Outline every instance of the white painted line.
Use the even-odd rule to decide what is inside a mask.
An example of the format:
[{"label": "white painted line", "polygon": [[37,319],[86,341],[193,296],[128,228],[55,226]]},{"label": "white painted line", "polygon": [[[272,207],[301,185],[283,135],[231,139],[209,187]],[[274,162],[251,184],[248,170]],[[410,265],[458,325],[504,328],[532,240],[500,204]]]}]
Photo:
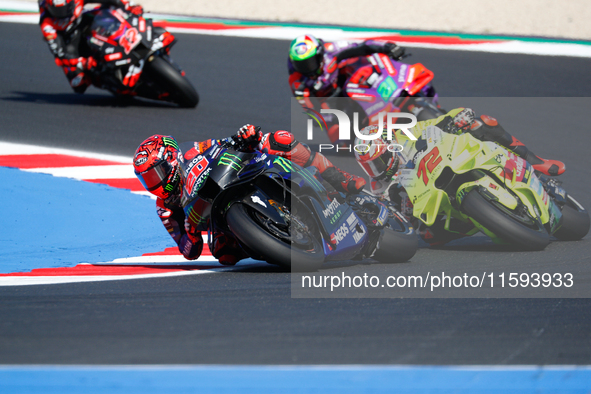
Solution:
[{"label": "white painted line", "polygon": [[22,11],[37,12],[39,11],[39,7],[37,2],[14,1],[10,0],[0,0],[0,8],[2,9],[16,11]]},{"label": "white painted line", "polygon": [[133,157],[121,156],[92,152],[67,149],[24,144],[7,142],[0,141],[0,156],[11,155],[42,154],[59,154],[82,157],[99,159],[108,161],[119,162],[122,164],[131,164]]},{"label": "white painted line", "polygon": [[[191,265],[212,265],[207,269],[200,269],[186,270],[163,273],[141,274],[113,275],[79,275],[57,276],[10,276],[0,277],[0,287],[5,286],[17,286],[40,285],[91,282],[120,280],[147,279],[192,275],[207,274],[223,272],[231,272],[240,269],[248,268],[269,267],[269,264],[249,259],[238,262],[235,266],[225,266],[221,265],[217,262],[194,260]],[[92,265],[109,265],[106,262]]]},{"label": "white painted line", "polygon": [[89,275],[55,276],[14,276],[0,277],[0,286],[15,286],[38,285],[58,284],[69,283],[94,282],[101,281],[122,280],[143,279],[169,277],[189,275],[194,275],[219,272],[229,270],[225,267],[219,267],[206,270],[196,270],[149,274],[131,275],[102,275],[93,276]]},{"label": "white painted line", "polygon": [[124,165],[110,165],[88,166],[63,167],[55,168],[44,168],[22,169],[23,171],[37,173],[49,174],[58,177],[64,177],[82,180],[103,179],[134,179],[136,178],[131,164],[126,164]]}]

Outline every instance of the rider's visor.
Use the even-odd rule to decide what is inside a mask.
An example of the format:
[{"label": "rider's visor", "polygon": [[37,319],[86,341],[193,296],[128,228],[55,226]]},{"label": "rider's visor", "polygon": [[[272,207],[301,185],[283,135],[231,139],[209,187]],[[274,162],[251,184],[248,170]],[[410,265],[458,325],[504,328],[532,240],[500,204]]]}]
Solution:
[{"label": "rider's visor", "polygon": [[161,160],[160,162],[151,168],[145,171],[140,173],[136,173],[138,178],[144,187],[148,191],[152,191],[164,185],[172,171],[172,166],[165,160]]},{"label": "rider's visor", "polygon": [[318,56],[313,56],[308,59],[293,61],[294,67],[297,71],[305,75],[311,76],[317,74],[320,67],[320,61]]},{"label": "rider's visor", "polygon": [[61,19],[67,19],[71,18],[74,14],[75,8],[76,6],[75,1],[69,1],[71,2],[61,5],[53,5],[48,7],[49,12],[54,18]]}]

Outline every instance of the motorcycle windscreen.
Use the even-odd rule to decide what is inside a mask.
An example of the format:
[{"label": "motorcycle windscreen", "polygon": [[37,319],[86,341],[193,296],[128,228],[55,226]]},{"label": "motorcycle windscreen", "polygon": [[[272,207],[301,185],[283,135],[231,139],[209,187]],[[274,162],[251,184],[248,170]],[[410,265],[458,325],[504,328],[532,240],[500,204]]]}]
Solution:
[{"label": "motorcycle windscreen", "polygon": [[107,38],[111,36],[118,31],[121,22],[114,17],[108,10],[103,10],[96,15],[93,21],[91,29],[97,34]]}]

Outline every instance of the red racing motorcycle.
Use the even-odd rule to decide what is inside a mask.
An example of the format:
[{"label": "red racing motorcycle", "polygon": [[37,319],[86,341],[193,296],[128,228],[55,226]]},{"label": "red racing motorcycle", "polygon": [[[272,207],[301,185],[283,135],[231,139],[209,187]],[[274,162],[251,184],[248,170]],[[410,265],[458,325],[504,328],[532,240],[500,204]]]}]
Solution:
[{"label": "red racing motorcycle", "polygon": [[173,35],[162,28],[153,26],[152,20],[138,16],[119,8],[109,7],[101,7],[85,12],[85,17],[92,20],[84,31],[83,36],[90,53],[97,61],[97,67],[92,76],[93,85],[99,88],[108,90],[117,96],[135,96],[175,103],[182,107],[195,107],[198,103],[199,97],[195,89],[185,76],[185,72],[169,56],[170,50],[176,41]]}]

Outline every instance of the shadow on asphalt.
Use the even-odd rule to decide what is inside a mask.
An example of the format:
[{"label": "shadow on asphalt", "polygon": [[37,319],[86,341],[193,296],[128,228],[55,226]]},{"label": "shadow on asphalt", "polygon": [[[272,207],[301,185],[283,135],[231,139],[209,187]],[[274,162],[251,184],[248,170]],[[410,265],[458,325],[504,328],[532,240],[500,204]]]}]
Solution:
[{"label": "shadow on asphalt", "polygon": [[43,93],[33,92],[11,91],[14,96],[2,97],[1,99],[6,101],[35,103],[40,104],[51,104],[74,105],[105,107],[141,107],[164,108],[181,108],[174,104],[166,102],[156,101],[128,96],[118,97],[108,95],[92,94],[60,93]]}]

